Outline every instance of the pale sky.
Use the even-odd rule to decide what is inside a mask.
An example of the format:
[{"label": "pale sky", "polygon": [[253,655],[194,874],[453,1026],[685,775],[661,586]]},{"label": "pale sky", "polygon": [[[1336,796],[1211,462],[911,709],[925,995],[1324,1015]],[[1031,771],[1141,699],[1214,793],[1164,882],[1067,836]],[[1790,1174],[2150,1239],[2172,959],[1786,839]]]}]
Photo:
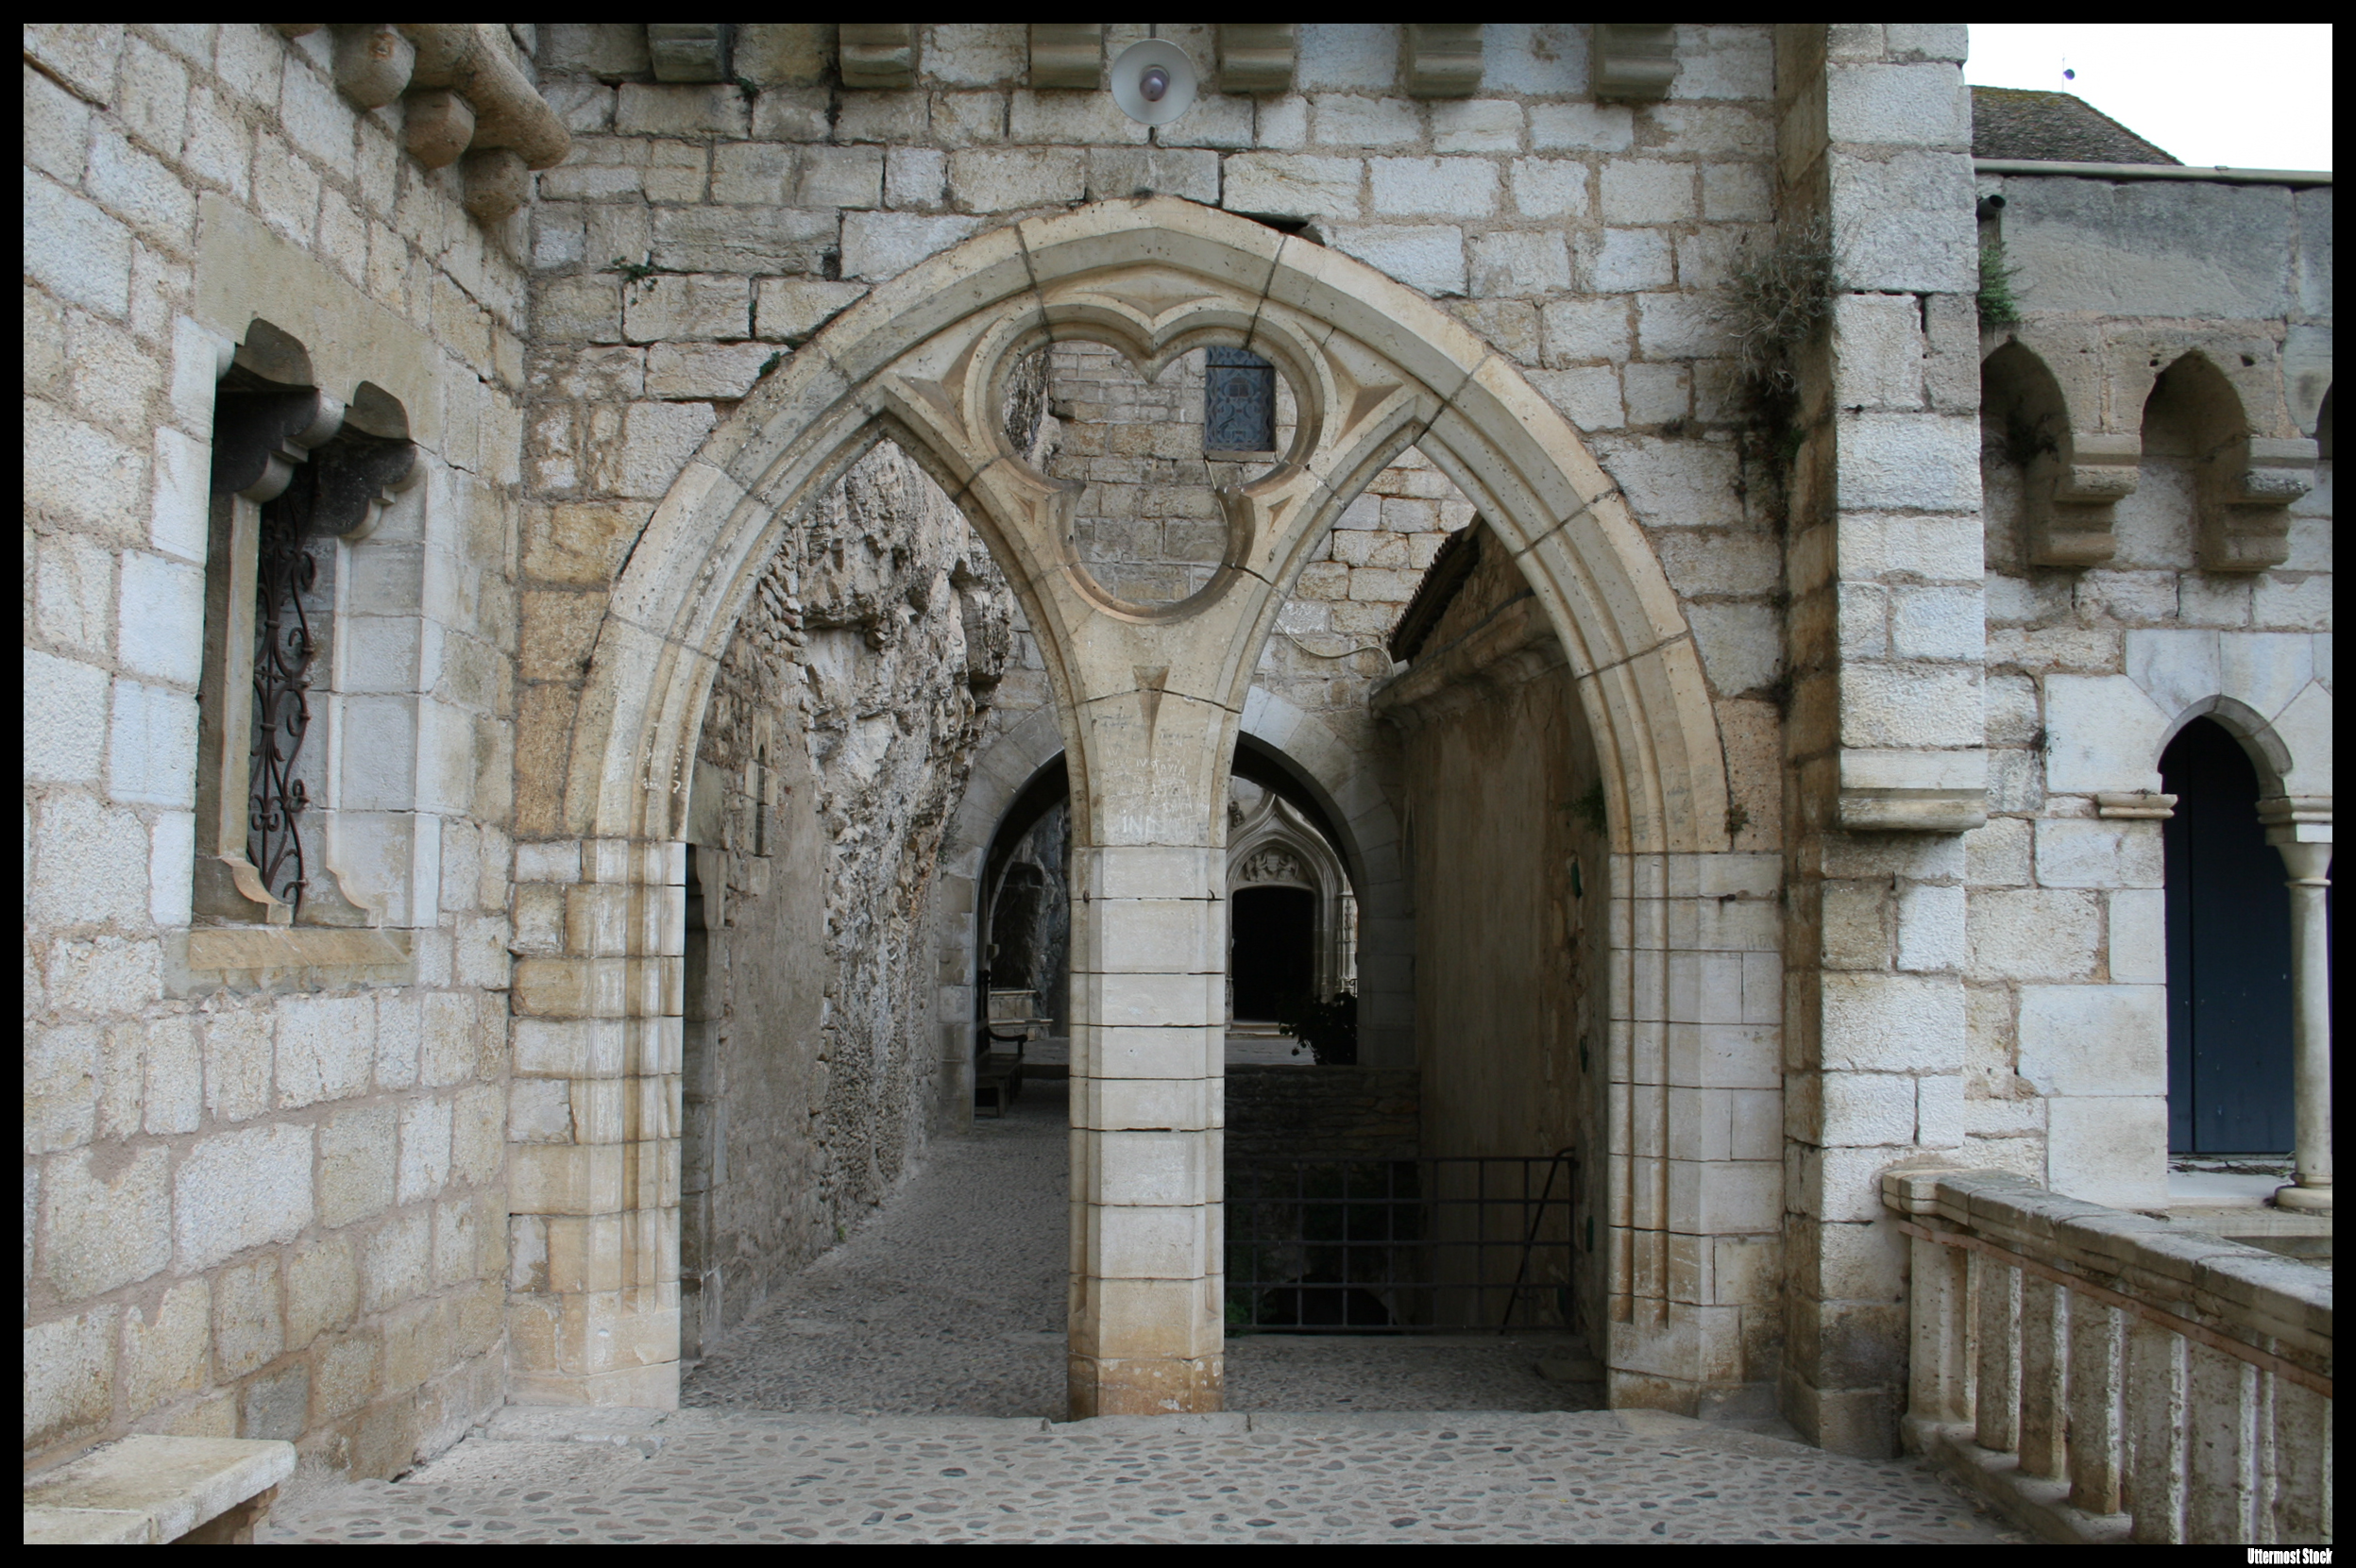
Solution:
[{"label": "pale sky", "polygon": [[2307,170],[2332,170],[2332,28],[2330,25],[2226,25],[1973,24],[1965,76],[1974,85],[2058,90],[2074,93],[2188,164]]}]

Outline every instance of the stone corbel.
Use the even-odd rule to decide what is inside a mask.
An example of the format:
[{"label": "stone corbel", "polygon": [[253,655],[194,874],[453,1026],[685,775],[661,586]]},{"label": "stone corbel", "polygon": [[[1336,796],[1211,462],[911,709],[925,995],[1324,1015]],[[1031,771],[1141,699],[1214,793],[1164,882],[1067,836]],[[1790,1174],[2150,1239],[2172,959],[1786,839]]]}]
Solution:
[{"label": "stone corbel", "polygon": [[1098,91],[1103,85],[1103,25],[1079,23],[1029,24],[1029,86],[1036,90]]},{"label": "stone corbel", "polygon": [[1982,748],[1948,750],[1844,749],[1839,752],[1837,826],[1845,831],[1960,834],[1986,825],[1986,753]]},{"label": "stone corbel", "polygon": [[657,81],[671,83],[715,83],[728,80],[727,24],[648,23],[646,28],[653,72]]},{"label": "stone corbel", "polygon": [[1292,90],[1297,56],[1297,24],[1219,24],[1216,28],[1221,92],[1243,94],[1285,93]]},{"label": "stone corbel", "polygon": [[[333,69],[337,88],[348,101],[368,110],[405,96],[404,145],[425,167],[440,169],[466,156],[464,205],[480,222],[499,222],[516,211],[530,195],[530,171],[555,166],[570,153],[570,136],[513,57],[498,24],[337,24],[334,30]],[[316,30],[317,24],[277,25],[288,38]]]},{"label": "stone corbel", "polygon": [[2064,431],[2054,449],[2032,456],[2025,471],[2025,551],[2032,565],[2083,567],[2105,565],[2115,555],[2114,511],[2117,502],[2135,490],[2140,473],[2141,439],[2138,434],[2104,434]]},{"label": "stone corbel", "polygon": [[2231,441],[2207,460],[2197,481],[2195,497],[2195,546],[2200,567],[2218,572],[2258,572],[2281,565],[2288,558],[2289,506],[2313,489],[2319,444],[2304,438],[2284,439],[2249,436]]},{"label": "stone corbel", "polygon": [[1675,25],[1596,23],[1590,54],[1592,93],[1600,100],[1653,101],[1665,98],[1680,68],[1675,53]]},{"label": "stone corbel", "polygon": [[1407,24],[1404,30],[1404,82],[1409,95],[1425,98],[1470,97],[1479,90],[1483,59],[1481,24]]},{"label": "stone corbel", "polygon": [[2135,819],[2166,820],[2173,817],[2178,797],[2172,794],[2145,791],[2128,792],[2098,792],[2094,797],[2098,818],[2109,819]]},{"label": "stone corbel", "polygon": [[844,87],[858,89],[905,89],[914,85],[918,64],[919,47],[914,24],[841,23],[839,31],[840,78]]}]

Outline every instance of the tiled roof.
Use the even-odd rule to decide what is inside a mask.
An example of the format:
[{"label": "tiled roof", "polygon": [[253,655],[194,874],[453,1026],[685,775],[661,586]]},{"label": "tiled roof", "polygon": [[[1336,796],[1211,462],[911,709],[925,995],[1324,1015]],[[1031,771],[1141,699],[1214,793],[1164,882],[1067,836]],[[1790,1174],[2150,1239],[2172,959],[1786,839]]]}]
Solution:
[{"label": "tiled roof", "polygon": [[2179,160],[2073,94],[2061,92],[1975,86],[1972,90],[1974,114],[1973,155],[1983,159],[2179,165]]}]

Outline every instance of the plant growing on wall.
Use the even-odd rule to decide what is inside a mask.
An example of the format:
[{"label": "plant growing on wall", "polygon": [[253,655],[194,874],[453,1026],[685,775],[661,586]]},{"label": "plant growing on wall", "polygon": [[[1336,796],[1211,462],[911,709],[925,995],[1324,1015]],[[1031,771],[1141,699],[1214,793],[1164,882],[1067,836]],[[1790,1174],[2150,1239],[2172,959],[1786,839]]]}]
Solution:
[{"label": "plant growing on wall", "polygon": [[2018,323],[2023,317],[2015,288],[2018,268],[2009,262],[2002,238],[1991,238],[1981,243],[1976,301],[1979,323],[1984,329]]},{"label": "plant growing on wall", "polygon": [[1836,271],[1829,223],[1822,216],[1787,227],[1771,245],[1754,251],[1734,271],[1719,308],[1720,320],[1735,342],[1737,374],[1764,408],[1788,409],[1797,396],[1797,356],[1808,336],[1829,313]]}]

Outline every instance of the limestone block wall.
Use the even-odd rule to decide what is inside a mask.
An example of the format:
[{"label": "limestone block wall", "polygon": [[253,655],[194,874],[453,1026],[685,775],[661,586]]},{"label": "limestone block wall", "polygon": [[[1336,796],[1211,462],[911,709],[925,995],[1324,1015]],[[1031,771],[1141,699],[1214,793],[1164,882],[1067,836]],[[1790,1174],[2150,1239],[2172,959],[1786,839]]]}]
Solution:
[{"label": "limestone block wall", "polygon": [[[1028,90],[1022,24],[922,27],[919,85],[907,91],[845,91],[831,72],[831,26],[748,24],[737,31],[738,85],[655,84],[634,24],[549,27],[538,54],[544,90],[576,137],[571,160],[540,177],[534,222],[542,383],[570,409],[535,422],[535,453],[554,492],[588,483],[549,524],[616,540],[753,379],[873,285],[951,244],[1021,214],[1152,189],[1298,227],[1438,297],[1528,373],[1594,444],[1655,538],[1704,649],[1743,788],[1772,767],[1778,563],[1761,475],[1741,455],[1727,397],[1727,342],[1711,307],[1733,261],[1771,218],[1772,46],[1762,27],[1680,27],[1678,76],[1666,102],[1630,107],[1591,101],[1585,25],[1487,25],[1482,91],[1470,100],[1418,101],[1400,94],[1398,28],[1370,24],[1303,24],[1296,93],[1256,97],[1219,93],[1208,25],[1159,29],[1196,56],[1209,90],[1183,120],[1149,137],[1102,95]],[[1376,549],[1368,540],[1311,565],[1284,626],[1374,634],[1372,603],[1404,604],[1418,560],[1432,545]],[[1779,830],[1771,801],[1746,797],[1743,848],[1771,848]],[[1012,716],[1044,682],[1017,670],[1006,698]],[[1395,498],[1447,502],[1428,477]],[[588,494],[633,502],[608,514]],[[1110,26],[1111,49],[1143,33]]]},{"label": "limestone block wall", "polygon": [[[432,174],[400,153],[398,110],[358,112],[333,91],[328,32],[291,42],[265,25],[29,24],[25,32],[25,1457],[28,1463],[132,1429],[295,1440],[308,1463],[387,1475],[452,1439],[504,1397],[509,819],[524,221],[484,228],[462,211],[456,169]],[[346,927],[192,927],[196,733],[215,383],[258,316],[302,343],[322,392],[348,403],[370,381],[405,408],[423,479],[357,541],[321,543],[324,651],[312,693],[306,845],[322,907],[347,901]]]},{"label": "limestone block wall", "polygon": [[1970,218],[1969,102],[1959,65],[1967,43],[1961,25],[1786,25],[1777,33],[1781,218],[1794,234],[1815,225],[1833,259],[1828,317],[1800,354],[1785,551],[1789,591],[1790,705],[1787,728],[1785,1083],[1788,1323],[1781,1396],[1785,1415],[1813,1440],[1843,1452],[1894,1452],[1905,1364],[1904,1254],[1881,1219],[1878,1172],[1924,1151],[1958,1151],[1963,1142],[1965,910],[1962,835],[1986,817],[1980,564],[1975,244]]},{"label": "limestone block wall", "polygon": [[[2332,467],[2328,442],[2331,189],[2202,182],[2146,183],[1985,177],[1981,194],[2005,198],[1983,228],[2014,257],[2025,319],[1988,333],[1982,456],[1989,605],[1987,641],[1990,823],[1964,837],[1969,1046],[1963,1121],[1975,1166],[2011,1170],[2073,1196],[2145,1209],[2164,1203],[2167,1147],[2164,889],[2157,789],[2159,755],[2184,722],[2207,715],[2243,737],[2260,762],[2261,796],[2295,797],[2330,832]],[[2276,501],[2280,563],[2261,570],[2216,570],[2204,550],[2220,449],[2271,443],[2297,493]],[[2059,490],[2041,453],[2049,442],[2110,473],[2102,489]],[[2071,565],[2055,560],[2042,518],[2067,514],[2100,558]]]}]

